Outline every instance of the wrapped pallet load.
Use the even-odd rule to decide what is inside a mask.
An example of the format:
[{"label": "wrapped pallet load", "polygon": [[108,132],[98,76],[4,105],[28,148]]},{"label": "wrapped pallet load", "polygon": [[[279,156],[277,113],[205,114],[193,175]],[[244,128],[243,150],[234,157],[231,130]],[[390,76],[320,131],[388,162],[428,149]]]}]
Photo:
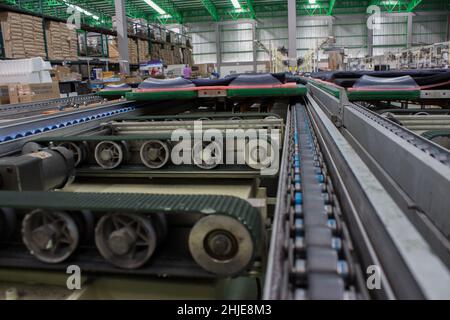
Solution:
[{"label": "wrapped pallet load", "polygon": [[[114,62],[118,62],[120,57],[119,54],[117,38],[115,37],[110,37],[108,40],[108,45],[109,59]],[[138,47],[137,43],[135,39],[128,38],[128,43],[129,59],[130,59],[129,63],[132,64],[138,64]],[[148,53],[148,48],[147,51]]]},{"label": "wrapped pallet load", "polygon": [[148,41],[138,39],[139,47],[139,62],[145,62],[149,60],[149,46]]},{"label": "wrapped pallet load", "polygon": [[5,56],[6,58],[17,59],[37,57],[46,57],[43,26],[41,18],[28,15],[11,12],[0,12],[0,23],[3,36]]},{"label": "wrapped pallet load", "polygon": [[77,35],[76,30],[70,28],[64,23],[52,21],[48,21],[46,24],[46,33],[48,49],[49,59],[54,60],[69,60],[73,61],[78,60],[78,46]]}]

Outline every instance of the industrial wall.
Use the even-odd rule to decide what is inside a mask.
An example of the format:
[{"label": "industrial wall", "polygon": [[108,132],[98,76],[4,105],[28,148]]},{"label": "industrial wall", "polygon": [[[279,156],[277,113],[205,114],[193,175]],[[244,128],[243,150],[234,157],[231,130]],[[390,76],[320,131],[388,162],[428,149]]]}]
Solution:
[{"label": "industrial wall", "polygon": [[[350,58],[357,57],[364,57],[368,52],[368,39],[367,16],[363,15],[336,15],[333,19],[329,17],[310,17],[302,16],[297,18],[297,54],[300,58],[310,49],[314,48],[330,35],[335,35],[337,46],[346,48],[346,53]],[[226,63],[237,62],[253,61],[252,24],[248,22],[242,23],[237,22],[220,26],[220,39],[221,61]],[[389,51],[394,52],[406,48],[407,40],[407,16],[392,14],[380,18],[378,27],[373,30],[373,55],[378,55]],[[412,30],[412,46],[418,46],[447,41],[448,35],[448,17],[446,13],[430,13],[424,14],[418,13],[413,17]],[[216,46],[216,23],[200,23],[190,25],[193,43],[194,59],[195,63],[217,63]],[[288,47],[288,34],[287,19],[259,19],[256,24],[256,38],[267,48]],[[268,55],[263,48],[256,45],[256,53],[257,61],[268,61]]]}]

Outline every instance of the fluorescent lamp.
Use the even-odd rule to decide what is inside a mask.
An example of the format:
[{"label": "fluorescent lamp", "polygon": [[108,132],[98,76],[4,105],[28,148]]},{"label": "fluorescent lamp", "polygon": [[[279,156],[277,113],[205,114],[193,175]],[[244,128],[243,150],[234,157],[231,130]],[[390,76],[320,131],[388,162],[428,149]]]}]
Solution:
[{"label": "fluorescent lamp", "polygon": [[145,2],[161,15],[165,15],[167,13],[164,10],[151,0],[144,0]]},{"label": "fluorescent lamp", "polygon": [[64,3],[69,7],[74,9],[79,12],[91,17],[96,20],[99,20],[100,18],[92,13],[76,5],[70,4],[67,0],[63,0]]},{"label": "fluorescent lamp", "polygon": [[240,9],[241,7],[241,6],[238,0],[231,0],[232,3],[235,9]]}]

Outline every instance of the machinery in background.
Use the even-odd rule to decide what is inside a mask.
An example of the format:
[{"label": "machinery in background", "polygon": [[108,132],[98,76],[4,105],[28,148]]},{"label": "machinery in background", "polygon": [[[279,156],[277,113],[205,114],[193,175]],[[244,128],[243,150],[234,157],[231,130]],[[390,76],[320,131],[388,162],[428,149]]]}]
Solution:
[{"label": "machinery in background", "polygon": [[[256,92],[234,91],[234,87],[226,86],[227,98],[218,93],[202,95],[202,90],[189,82],[189,99],[154,100],[156,88],[147,88],[151,100],[111,102],[92,110],[66,113],[63,117],[39,117],[30,122],[17,120],[0,129],[1,177],[8,177],[8,171],[19,172],[19,179],[7,179],[0,192],[0,280],[10,276],[14,288],[28,286],[14,281],[14,277],[40,276],[42,270],[52,271],[50,279],[40,278],[48,285],[61,282],[60,275],[71,265],[78,265],[88,278],[77,296],[58,289],[54,294],[63,299],[104,298],[192,298],[281,299],[450,299],[449,219],[444,213],[449,206],[445,193],[450,186],[449,151],[418,135],[434,130],[433,124],[446,125],[441,118],[415,119],[433,113],[410,115],[412,109],[395,107],[398,102],[439,101],[439,118],[446,115],[446,97],[440,96],[428,99],[401,91],[381,100],[379,91],[357,95],[328,81],[308,78],[306,96],[295,96],[296,85],[277,84],[271,88],[251,87]],[[211,129],[222,134],[228,130],[266,130],[267,135],[233,139],[211,139],[198,143],[189,137],[183,153],[190,163],[178,163],[172,151],[178,149],[180,141],[173,141],[171,133],[180,128],[191,137],[197,122],[202,121],[202,134]],[[372,290],[367,285],[368,269],[383,274],[380,289]],[[220,160],[235,158],[240,151],[251,161],[228,165]],[[271,175],[261,174],[277,156],[280,166]],[[38,179],[26,173],[30,167],[38,167],[44,178]],[[171,94],[177,90],[164,87],[162,91]],[[279,132],[279,140],[273,139],[270,132]],[[207,93],[219,90],[211,85]],[[428,126],[422,133],[417,127]],[[254,143],[254,137],[263,144]]]},{"label": "machinery in background", "polygon": [[420,46],[421,44],[410,49],[401,50],[397,52],[388,52],[383,55],[370,57],[348,59],[348,64],[346,70],[356,71],[359,70],[376,70],[377,66],[386,66],[390,69],[398,70],[425,69],[435,69],[448,68],[449,64],[449,60],[450,42],[443,42],[430,45]]}]

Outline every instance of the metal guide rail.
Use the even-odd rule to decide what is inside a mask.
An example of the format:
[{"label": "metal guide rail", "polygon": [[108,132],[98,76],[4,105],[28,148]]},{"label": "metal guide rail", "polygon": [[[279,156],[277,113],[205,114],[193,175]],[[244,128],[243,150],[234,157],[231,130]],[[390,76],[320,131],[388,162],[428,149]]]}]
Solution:
[{"label": "metal guide rail", "polygon": [[437,250],[448,266],[450,266],[450,218],[446,213],[450,205],[450,197],[445,193],[450,187],[450,151],[394,122],[389,120],[362,106],[350,103],[344,99],[338,100],[317,87],[310,86],[311,95],[330,119],[337,120],[340,124],[339,128],[369,165],[386,188],[390,191],[397,203],[409,213],[411,218]]},{"label": "metal guide rail", "polygon": [[58,131],[58,135],[71,134],[86,130],[90,130],[98,127],[100,123],[107,119],[122,116],[127,113],[131,114],[135,113],[140,114],[144,105],[131,102],[122,102],[120,103],[109,103],[101,106],[48,116],[44,116],[32,119],[23,119],[6,123],[0,127],[0,156],[4,156],[19,151],[24,143],[39,136],[55,135]]},{"label": "metal guide rail", "polygon": [[[103,124],[97,134],[93,133],[88,136],[70,136],[43,138],[33,141],[44,147],[58,146],[67,148],[73,152],[78,174],[91,174],[108,175],[105,170],[121,170],[121,175],[138,173],[158,174],[165,170],[171,170],[174,174],[182,172],[176,167],[183,166],[188,171],[197,168],[204,170],[221,169],[225,173],[230,170],[233,174],[239,171],[257,171],[269,166],[279,158],[279,150],[281,143],[279,135],[283,133],[283,120],[278,118],[265,118],[265,119],[225,120],[204,120],[199,128],[196,121],[155,121],[150,123],[146,121],[113,121]],[[180,129],[185,133],[189,133],[188,142],[183,139],[173,140],[173,134]],[[221,134],[210,141],[204,141],[203,137],[209,129]],[[188,156],[188,163],[180,162],[178,158],[174,160],[173,155],[184,157],[185,152]],[[229,130],[239,130],[236,135],[228,136]],[[273,130],[277,130],[276,134],[272,135]],[[201,134],[200,140],[195,136]],[[231,158],[233,163],[227,162]],[[227,166],[220,166],[226,162]]]},{"label": "metal guide rail", "polygon": [[[345,224],[341,221],[339,204],[333,193],[333,188],[316,139],[306,113],[305,106],[298,104],[291,109],[286,139],[290,140],[286,144],[280,176],[278,200],[273,231],[265,295],[265,299],[354,299],[359,296],[355,278],[355,268],[350,250],[352,245],[345,231]],[[285,261],[279,264],[275,261]]]},{"label": "metal guide rail", "polygon": [[77,108],[81,105],[85,105],[102,101],[102,98],[94,94],[90,94],[86,95],[83,95],[71,97],[54,99],[47,100],[34,102],[16,104],[4,105],[0,105],[0,115],[3,119],[6,116],[14,116],[16,117],[20,115],[38,112],[41,112],[54,109],[62,110],[66,108]]},{"label": "metal guide rail", "polygon": [[226,120],[224,119],[233,120],[263,119],[280,119],[280,116],[274,113],[254,112],[218,112],[214,113],[206,112],[197,113],[183,114],[168,116],[151,116],[129,117],[125,117],[114,120],[117,121],[162,121],[160,120],[169,121],[194,120]]},{"label": "metal guide rail", "polygon": [[229,196],[197,195],[163,195],[107,193],[27,192],[1,191],[0,196],[0,266],[33,269],[65,270],[69,264],[77,264],[86,272],[122,273],[140,275],[207,278],[232,276],[243,274],[252,269],[258,271],[258,262],[264,249],[263,221],[260,212],[245,200]]},{"label": "metal guide rail", "polygon": [[[450,297],[450,272],[433,250],[356,153],[335,125],[309,96],[305,106],[296,105],[289,116],[291,126],[286,129],[286,139],[290,140],[284,147],[269,258],[264,297],[268,299],[350,299],[355,298],[398,299],[440,299]],[[371,291],[367,284],[367,271],[369,267],[376,268],[381,275],[379,288]]]},{"label": "metal guide rail", "polygon": [[[339,100],[329,95],[319,88],[310,85],[311,91],[311,96],[315,98],[320,105],[324,107],[324,111],[331,115],[338,116],[341,108],[355,110],[362,114],[371,120],[382,126],[393,133],[414,146],[420,151],[427,153],[442,163],[450,166],[450,151],[440,147],[426,139],[410,131],[398,124],[372,111],[358,103],[350,103],[344,100]],[[412,110],[402,110],[400,109],[395,112],[408,113],[415,112]],[[444,110],[433,110],[440,112],[447,112]],[[426,112],[423,110],[416,110],[416,112]],[[385,110],[382,112],[390,112]]]},{"label": "metal guide rail", "polygon": [[[428,154],[442,163],[450,167],[450,152],[447,150],[431,142],[427,139],[410,131],[405,127],[398,123],[393,122],[389,118],[387,119],[372,111],[371,111],[364,107],[357,104],[353,104],[346,107],[355,110],[367,117],[369,119],[380,125],[412,145],[422,152]],[[450,123],[450,120],[446,123],[447,118],[444,116],[429,116],[429,120],[443,119],[445,124]],[[413,119],[418,116],[406,116],[406,119]],[[402,116],[398,116],[399,120],[403,119]],[[423,119],[420,116],[419,119]]]},{"label": "metal guide rail", "polygon": [[[355,110],[355,106],[344,99],[340,101],[319,89],[311,86],[311,95],[307,96],[308,110],[327,159],[334,182],[338,184],[335,191],[339,198],[355,245],[359,247],[358,251],[361,263],[365,267],[375,265],[383,269],[386,281],[383,286],[384,290],[370,293],[378,298],[441,298],[450,296],[449,248],[445,233],[448,220],[444,213],[448,198],[442,192],[448,184],[450,173],[446,164],[414,145],[414,140],[405,140],[401,137],[403,133],[417,137],[414,133],[400,127],[391,131],[377,121],[391,123],[378,115],[375,121],[361,112]],[[423,141],[437,150],[443,149],[428,141]]]}]

